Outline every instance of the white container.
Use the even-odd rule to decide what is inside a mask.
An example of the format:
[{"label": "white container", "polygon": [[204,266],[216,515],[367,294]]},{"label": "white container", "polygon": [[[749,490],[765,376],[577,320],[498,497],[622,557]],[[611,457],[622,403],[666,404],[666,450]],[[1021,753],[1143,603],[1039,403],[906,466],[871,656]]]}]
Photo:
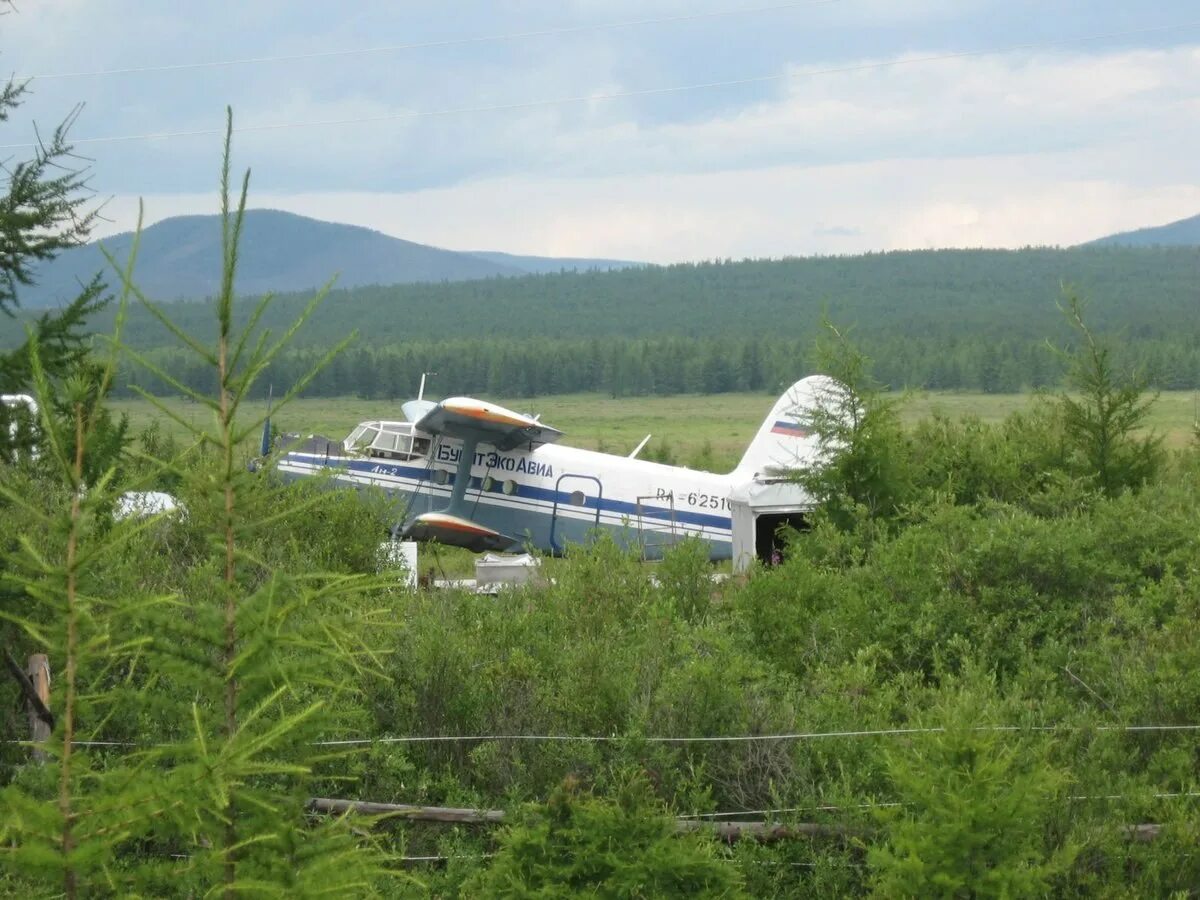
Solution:
[{"label": "white container", "polygon": [[491,585],[522,585],[534,581],[540,573],[541,559],[530,554],[504,554],[486,553],[475,561],[476,585],[480,588]]},{"label": "white container", "polygon": [[388,540],[379,545],[379,568],[381,572],[395,572],[400,582],[413,589],[417,588],[418,578],[418,546],[416,541],[392,541]]}]

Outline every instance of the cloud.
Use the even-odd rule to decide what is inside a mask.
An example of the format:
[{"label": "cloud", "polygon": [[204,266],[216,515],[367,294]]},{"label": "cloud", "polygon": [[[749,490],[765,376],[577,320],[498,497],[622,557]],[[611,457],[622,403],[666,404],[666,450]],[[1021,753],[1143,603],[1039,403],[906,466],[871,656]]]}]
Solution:
[{"label": "cloud", "polygon": [[[1200,141],[1200,46],[1135,49],[1048,49],[926,62],[919,57],[1008,40],[985,32],[977,21],[1027,24],[1028,2],[850,0],[821,7],[665,28],[617,29],[564,37],[181,73],[36,83],[29,113],[44,123],[57,121],[86,87],[89,104],[75,136],[219,127],[225,101],[232,101],[239,126],[386,117],[407,112],[438,113],[414,118],[243,133],[235,138],[235,163],[253,168],[258,203],[371,226],[411,239],[455,247],[668,260],[911,247],[1071,243],[1111,231],[1191,215],[1199,209],[1191,148]],[[364,0],[338,20],[276,0],[220,0],[196,22],[165,9],[144,16],[127,0],[102,13],[78,0],[47,0],[68,25],[56,31],[43,11],[22,20],[11,53],[19,70],[42,71],[324,50],[726,8],[662,0],[651,5],[572,0],[547,17],[544,7],[518,0],[440,8],[424,17],[379,0]],[[147,195],[150,217],[215,208],[204,191],[213,182],[219,137],[87,145],[99,192],[113,195],[113,231],[132,225],[133,194]],[[449,110],[612,93],[760,74],[779,77],[740,87],[462,113]],[[1115,2],[1100,0],[1084,29],[1047,20],[1048,33],[1117,30]],[[121,32],[136,17],[138,44]],[[29,135],[14,121],[4,137]]]},{"label": "cloud", "polygon": [[[883,249],[1073,244],[1136,224],[1162,223],[1200,211],[1200,187],[1184,182],[1148,186],[1120,181],[1064,176],[1080,162],[1076,155],[1035,159],[1023,156],[945,161],[904,159],[817,167],[786,166],[750,171],[578,179],[529,176],[489,179],[449,187],[400,193],[252,193],[253,206],[280,208],[319,218],[365,225],[402,238],[457,249],[488,249],[562,256],[600,256],[662,262],[688,260],[860,252]],[[215,196],[147,197],[150,220],[182,212],[215,212]],[[819,224],[837,220],[856,222],[854,229]],[[116,215],[131,202],[118,197],[112,211]]]},{"label": "cloud", "polygon": [[559,168],[595,171],[602,155],[608,165],[657,170],[747,168],[802,160],[817,164],[901,157],[944,158],[1043,152],[1096,145],[1187,123],[1188,106],[1200,95],[1200,51],[1192,47],[1166,51],[1137,51],[1094,56],[991,57],[905,64],[903,56],[895,67],[831,74],[809,74],[810,68],[794,67],[781,85],[781,95],[727,115],[695,123],[656,125],[629,121],[558,137],[546,152],[566,151],[558,158]]},{"label": "cloud", "polygon": [[[542,176],[592,178],[659,173],[700,173],[800,165],[820,166],[891,159],[964,159],[987,156],[1033,155],[1170,139],[1175,148],[1200,141],[1200,49],[1193,47],[1087,54],[1047,53],[918,62],[909,57],[861,60],[864,67],[886,61],[897,65],[831,74],[795,65],[769,87],[772,95],[707,116],[663,115],[648,98],[630,98],[247,133],[236,138],[238,151],[274,190],[399,191],[501,177]],[[103,144],[87,148],[99,157],[98,184],[115,191],[160,192],[166,185],[194,189],[208,182],[216,140],[210,138],[134,146]],[[240,126],[365,119],[457,108],[425,105],[402,91],[385,100],[365,92],[322,92],[300,83],[236,108]],[[557,75],[567,64],[558,56],[541,57],[519,73],[491,71],[477,104],[625,91],[632,86],[617,75],[607,50],[600,49],[589,59],[599,80],[566,82]],[[1191,166],[1187,155],[1177,151],[1168,177],[1177,177]],[[443,85],[443,103],[457,92]],[[213,114],[185,122],[215,121]]]}]

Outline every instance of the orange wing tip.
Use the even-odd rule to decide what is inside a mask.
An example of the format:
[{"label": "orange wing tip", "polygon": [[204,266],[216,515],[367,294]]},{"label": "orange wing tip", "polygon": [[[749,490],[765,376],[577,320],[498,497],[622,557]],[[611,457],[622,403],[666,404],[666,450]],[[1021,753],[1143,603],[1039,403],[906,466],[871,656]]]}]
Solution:
[{"label": "orange wing tip", "polygon": [[405,538],[420,541],[435,541],[446,545],[463,547],[474,552],[506,549],[516,544],[516,540],[491,528],[461,517],[445,513],[432,512],[419,515],[405,530]]},{"label": "orange wing tip", "polygon": [[442,402],[442,406],[446,411],[472,419],[524,428],[539,425],[536,421],[531,418],[499,407],[495,407],[475,401],[450,399]]},{"label": "orange wing tip", "polygon": [[445,528],[472,534],[498,536],[500,533],[490,528],[460,517],[441,513],[426,513],[416,518],[412,524],[435,528]]}]

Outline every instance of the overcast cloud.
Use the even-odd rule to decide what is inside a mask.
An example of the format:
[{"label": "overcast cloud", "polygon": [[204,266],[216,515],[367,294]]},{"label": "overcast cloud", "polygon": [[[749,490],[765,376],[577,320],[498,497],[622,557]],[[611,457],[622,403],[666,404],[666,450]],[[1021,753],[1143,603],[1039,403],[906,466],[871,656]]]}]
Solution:
[{"label": "overcast cloud", "polygon": [[[274,0],[218,0],[195,10],[161,3],[42,0],[0,19],[0,48],[9,71],[34,76],[31,99],[3,131],[3,144],[21,143],[80,103],[87,104],[72,134],[95,163],[93,185],[109,202],[110,231],[128,230],[143,196],[149,221],[184,212],[213,212],[219,138],[213,135],[89,143],[84,138],[219,129],[226,103],[246,127],[379,117],[618,94],[717,81],[762,79],[738,86],[360,123],[246,132],[235,137],[236,163],[253,168],[252,203],[373,227],[404,238],[454,248],[669,261],[718,257],[773,256],[916,247],[1062,244],[1200,213],[1195,147],[1200,143],[1200,26],[1052,45],[1063,39],[1200,21],[1195,4],[962,0],[843,0],[762,11],[764,0],[508,2],[299,4]],[[70,73],[411,44],[740,9],[739,15],[433,47],[174,71],[61,77]],[[994,55],[934,60],[925,57],[1028,43],[1043,45]]]}]

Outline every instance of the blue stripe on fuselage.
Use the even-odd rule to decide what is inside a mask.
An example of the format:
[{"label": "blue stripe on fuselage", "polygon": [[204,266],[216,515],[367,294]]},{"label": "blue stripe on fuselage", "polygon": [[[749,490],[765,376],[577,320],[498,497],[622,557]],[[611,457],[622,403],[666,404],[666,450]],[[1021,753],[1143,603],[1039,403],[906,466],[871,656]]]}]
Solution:
[{"label": "blue stripe on fuselage", "polygon": [[[583,507],[597,508],[597,499],[600,511],[627,515],[634,518],[640,515],[644,519],[660,519],[727,530],[731,529],[731,518],[677,509],[673,512],[668,508],[639,506],[635,503],[603,497],[599,498],[588,496]],[[359,460],[327,459],[323,456],[297,453],[289,453],[284,459],[335,469],[344,469],[363,474],[410,478],[419,481],[431,481],[434,469],[401,465],[391,462]],[[552,489],[517,482],[516,496],[554,503],[564,506],[569,504],[570,492],[559,492]]]}]

